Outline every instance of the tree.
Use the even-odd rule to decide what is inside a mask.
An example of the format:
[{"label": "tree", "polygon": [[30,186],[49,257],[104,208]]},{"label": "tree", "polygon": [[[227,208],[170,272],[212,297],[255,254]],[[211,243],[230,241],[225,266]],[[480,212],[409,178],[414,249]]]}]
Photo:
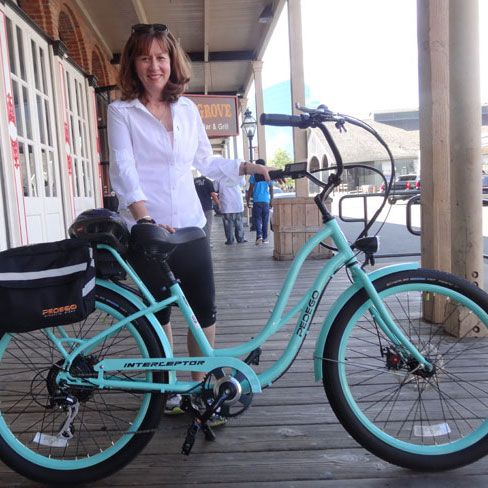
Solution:
[{"label": "tree", "polygon": [[293,163],[293,161],[287,151],[279,147],[274,156],[271,160],[269,164],[274,167],[280,169],[284,169],[285,165]]},{"label": "tree", "polygon": [[[270,160],[269,165],[275,168],[280,169],[284,169],[285,165],[293,163],[293,161],[291,157],[286,150],[282,149],[283,148],[278,148],[273,158]],[[286,183],[287,189],[294,190],[295,184],[295,180],[287,179]]]}]

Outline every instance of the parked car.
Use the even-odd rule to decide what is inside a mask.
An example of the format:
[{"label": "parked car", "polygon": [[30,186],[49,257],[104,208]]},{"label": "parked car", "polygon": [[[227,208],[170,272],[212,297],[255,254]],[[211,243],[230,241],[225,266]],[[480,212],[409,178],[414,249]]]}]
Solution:
[{"label": "parked car", "polygon": [[[482,191],[483,195],[488,195],[488,175],[483,175],[482,178]],[[486,197],[487,199],[488,197],[488,196]]]},{"label": "parked car", "polygon": [[273,188],[273,198],[280,198],[295,197],[295,192],[286,192],[282,190],[279,186],[274,185]]},{"label": "parked car", "polygon": [[483,202],[483,206],[488,206],[488,175],[482,175],[482,192]]},{"label": "parked car", "polygon": [[[405,175],[400,175],[396,177],[393,183],[388,201],[390,204],[394,204],[399,200],[408,200],[413,196],[420,193],[421,184],[419,176],[415,174],[409,174]],[[385,187],[384,183],[381,187],[381,191],[384,192],[385,191]]]},{"label": "parked car", "polygon": [[[400,200],[408,200],[413,196],[419,194],[421,189],[420,178],[415,175],[402,175],[395,179],[395,183],[393,184],[389,199],[389,203],[393,204]],[[482,175],[482,184],[483,206],[488,206],[488,175]],[[381,187],[381,191],[384,192],[385,188],[384,183]],[[397,194],[398,190],[406,192],[402,194]],[[401,179],[404,179],[397,184],[397,179]],[[416,176],[415,180],[413,180],[412,176]],[[403,187],[403,190],[399,189]],[[415,203],[421,203],[419,201]]]}]

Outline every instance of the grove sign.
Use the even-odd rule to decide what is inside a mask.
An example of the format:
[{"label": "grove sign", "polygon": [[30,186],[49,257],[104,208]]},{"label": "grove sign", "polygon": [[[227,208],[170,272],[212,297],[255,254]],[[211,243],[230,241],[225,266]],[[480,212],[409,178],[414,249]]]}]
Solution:
[{"label": "grove sign", "polygon": [[203,95],[184,95],[195,103],[199,111],[207,133],[208,137],[221,137],[238,135],[237,96]]}]

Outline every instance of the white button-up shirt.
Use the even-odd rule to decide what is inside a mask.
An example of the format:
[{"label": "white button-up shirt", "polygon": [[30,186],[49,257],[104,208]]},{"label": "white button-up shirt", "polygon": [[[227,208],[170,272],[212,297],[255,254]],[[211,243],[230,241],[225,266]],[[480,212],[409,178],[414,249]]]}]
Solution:
[{"label": "white button-up shirt", "polygon": [[238,184],[231,186],[227,186],[221,185],[218,181],[214,183],[215,188],[219,195],[220,200],[221,204],[221,209],[222,213],[236,213],[243,212],[244,208],[243,201],[243,194],[241,190],[246,184],[245,178],[246,177],[242,176]]},{"label": "white button-up shirt", "polygon": [[127,207],[137,201],[145,201],[148,212],[158,223],[172,226],[176,228],[191,226],[203,227],[206,221],[193,181],[192,166],[202,174],[218,181],[224,186],[233,186],[239,183],[239,166],[241,161],[214,156],[196,105],[184,96],[177,101],[171,104],[173,123],[173,146],[171,143],[170,136],[161,122],[149,112],[145,106],[137,99],[130,101],[116,101],[110,104],[108,110],[108,135],[110,150],[110,176],[111,184],[119,199],[119,212],[131,226],[135,221]]}]

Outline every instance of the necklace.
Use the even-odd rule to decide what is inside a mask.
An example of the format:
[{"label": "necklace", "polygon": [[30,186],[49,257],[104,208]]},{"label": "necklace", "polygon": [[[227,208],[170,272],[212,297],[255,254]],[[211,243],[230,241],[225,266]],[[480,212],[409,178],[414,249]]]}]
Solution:
[{"label": "necklace", "polygon": [[166,111],[166,104],[163,104],[160,109],[160,107],[151,106],[147,103],[146,107],[150,113],[162,123],[165,117]]},{"label": "necklace", "polygon": [[162,102],[162,105],[153,105],[149,102],[144,103],[144,104],[149,112],[169,131],[173,131],[173,124],[170,105],[166,102]]}]

